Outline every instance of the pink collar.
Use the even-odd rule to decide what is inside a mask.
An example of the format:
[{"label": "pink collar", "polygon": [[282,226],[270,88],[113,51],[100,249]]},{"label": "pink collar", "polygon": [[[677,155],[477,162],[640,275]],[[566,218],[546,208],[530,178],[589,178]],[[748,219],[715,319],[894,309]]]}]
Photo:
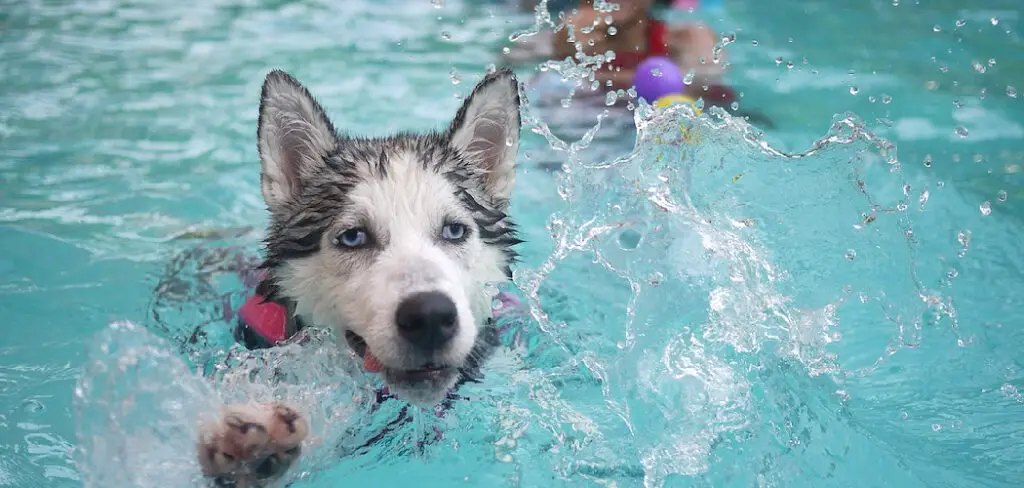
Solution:
[{"label": "pink collar", "polygon": [[277,344],[287,339],[286,335],[288,317],[285,307],[278,303],[265,300],[262,295],[253,293],[240,308],[238,313],[242,322],[272,345]]}]

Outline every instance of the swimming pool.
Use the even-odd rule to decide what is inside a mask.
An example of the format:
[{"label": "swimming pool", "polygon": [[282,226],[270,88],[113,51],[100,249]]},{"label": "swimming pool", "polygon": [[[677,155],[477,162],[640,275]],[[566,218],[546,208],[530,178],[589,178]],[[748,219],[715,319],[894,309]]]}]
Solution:
[{"label": "swimming pool", "polygon": [[[708,118],[692,123],[701,143],[679,146],[650,140],[676,121],[653,120],[634,153],[631,135],[611,116],[591,146],[570,155],[527,123],[514,211],[528,242],[515,278],[537,315],[523,350],[509,356],[447,421],[445,439],[421,453],[409,452],[399,440],[326,466],[296,486],[381,483],[393,486],[1014,486],[1024,473],[1024,374],[1020,356],[1021,216],[1022,110],[1016,89],[1023,85],[1019,9],[1011,0],[960,7],[951,2],[860,2],[854,7],[816,0],[779,5],[729,0],[720,30],[737,35],[730,52],[743,103],[770,116],[777,128],[762,135]],[[256,1],[18,2],[0,12],[0,242],[0,307],[6,321],[0,347],[0,487],[82,486],[72,453],[77,443],[73,396],[77,381],[110,320],[146,323],[157,336],[176,338],[219,313],[219,294],[241,290],[237,281],[198,279],[213,262],[185,261],[181,285],[179,305],[154,305],[155,288],[177,256],[201,243],[256,251],[265,215],[259,195],[254,137],[258,87],[267,69],[284,66],[312,86],[340,126],[363,133],[435,127],[494,58],[507,35],[531,21],[488,2],[300,2]],[[238,230],[214,242],[195,238],[205,228]],[[146,412],[124,420],[123,432],[145,431]],[[565,161],[569,172],[554,175],[535,164]],[[558,109],[530,108],[530,117],[558,120]],[[144,382],[166,382],[178,372],[169,365]],[[771,149],[797,154],[819,147],[802,159],[771,155]],[[154,439],[138,445],[162,452]]]}]

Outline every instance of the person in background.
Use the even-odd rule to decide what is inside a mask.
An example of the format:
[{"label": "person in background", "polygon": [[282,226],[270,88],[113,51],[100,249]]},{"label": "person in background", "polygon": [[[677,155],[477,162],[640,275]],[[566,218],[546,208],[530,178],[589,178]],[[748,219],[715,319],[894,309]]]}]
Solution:
[{"label": "person in background", "polygon": [[604,63],[594,76],[605,87],[615,89],[628,89],[632,86],[636,68],[644,59],[653,56],[666,56],[673,59],[683,73],[693,72],[693,78],[687,94],[694,98],[703,97],[706,104],[727,107],[736,99],[735,93],[721,82],[726,61],[724,50],[719,50],[716,57],[717,34],[701,22],[670,26],[654,18],[650,11],[655,7],[671,7],[671,1],[646,0],[618,0],[619,8],[611,12],[601,12],[594,8],[593,0],[580,0],[576,9],[566,12],[566,27],[555,33],[552,40],[552,54],[555,59],[577,56],[577,45],[585,56],[593,56],[610,51],[614,52],[614,60]]}]

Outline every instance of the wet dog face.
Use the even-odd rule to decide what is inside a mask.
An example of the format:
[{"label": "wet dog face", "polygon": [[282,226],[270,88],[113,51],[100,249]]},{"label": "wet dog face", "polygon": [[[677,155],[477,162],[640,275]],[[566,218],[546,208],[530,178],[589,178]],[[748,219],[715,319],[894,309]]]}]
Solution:
[{"label": "wet dog face", "polygon": [[380,373],[394,392],[413,403],[430,404],[442,399],[483,341],[479,328],[491,317],[491,298],[486,286],[508,279],[515,239],[514,226],[506,215],[513,182],[520,127],[518,82],[509,70],[489,74],[475,87],[445,132],[397,135],[378,139],[339,136],[320,105],[298,81],[280,70],[268,74],[262,92],[258,138],[262,166],[261,189],[272,216],[267,238],[267,264],[276,294],[294,302],[296,313],[317,325],[334,327],[363,359],[367,370]]}]

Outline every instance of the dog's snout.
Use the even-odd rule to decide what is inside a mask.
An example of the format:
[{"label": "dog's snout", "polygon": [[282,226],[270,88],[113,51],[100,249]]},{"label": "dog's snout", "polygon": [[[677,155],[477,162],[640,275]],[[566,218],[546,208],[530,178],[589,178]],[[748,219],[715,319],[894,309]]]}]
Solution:
[{"label": "dog's snout", "polygon": [[449,342],[456,333],[458,320],[458,315],[455,303],[445,294],[437,292],[422,292],[410,296],[401,301],[396,312],[396,325],[401,335],[413,345],[421,349],[429,351],[437,350]]}]

